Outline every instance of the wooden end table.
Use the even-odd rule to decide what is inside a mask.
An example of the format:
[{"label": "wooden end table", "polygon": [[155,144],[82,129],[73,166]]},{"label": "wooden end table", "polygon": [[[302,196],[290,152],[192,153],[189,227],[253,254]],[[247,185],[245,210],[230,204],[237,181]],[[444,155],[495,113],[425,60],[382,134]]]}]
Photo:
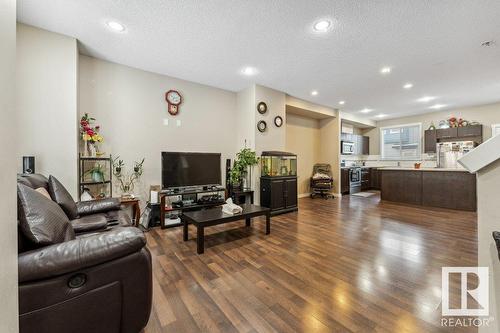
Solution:
[{"label": "wooden end table", "polygon": [[140,204],[140,200],[137,198],[128,199],[124,198],[120,198],[120,201],[121,205],[126,206],[131,206],[132,208],[132,213],[134,220],[134,225],[137,226],[139,225],[140,215],[141,217],[140,207],[139,202]]},{"label": "wooden end table", "polygon": [[243,209],[242,213],[232,215],[222,212],[222,208],[220,207],[210,209],[195,211],[184,212],[181,218],[183,225],[183,237],[184,241],[188,241],[188,224],[190,223],[197,227],[197,253],[200,254],[204,253],[204,228],[210,226],[232,222],[240,220],[245,220],[247,227],[251,225],[251,218],[259,216],[266,216],[266,230],[265,235],[270,234],[270,226],[271,212],[269,208],[258,206],[251,204],[240,205]]}]

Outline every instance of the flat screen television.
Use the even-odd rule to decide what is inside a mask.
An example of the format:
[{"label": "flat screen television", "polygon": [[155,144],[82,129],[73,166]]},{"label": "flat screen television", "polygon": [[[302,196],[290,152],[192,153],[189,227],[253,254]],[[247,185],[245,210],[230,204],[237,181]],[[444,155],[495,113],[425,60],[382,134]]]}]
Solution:
[{"label": "flat screen television", "polygon": [[163,188],[179,187],[208,185],[217,184],[221,184],[221,153],[175,152],[162,152],[162,184]]}]

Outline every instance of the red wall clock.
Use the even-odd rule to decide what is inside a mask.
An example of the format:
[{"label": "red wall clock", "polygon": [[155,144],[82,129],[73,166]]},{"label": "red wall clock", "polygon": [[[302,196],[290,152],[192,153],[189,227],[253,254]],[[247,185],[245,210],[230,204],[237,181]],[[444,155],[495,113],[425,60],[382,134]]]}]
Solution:
[{"label": "red wall clock", "polygon": [[180,105],[182,101],[182,97],[178,91],[174,90],[170,90],[166,93],[165,97],[168,104],[168,112],[172,115],[177,115],[179,111],[179,105]]}]

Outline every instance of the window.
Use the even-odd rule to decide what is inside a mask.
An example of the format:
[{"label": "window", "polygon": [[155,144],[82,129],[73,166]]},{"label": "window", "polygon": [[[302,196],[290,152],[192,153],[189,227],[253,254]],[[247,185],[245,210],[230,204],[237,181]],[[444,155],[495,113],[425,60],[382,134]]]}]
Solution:
[{"label": "window", "polygon": [[421,156],[421,124],[408,124],[398,126],[384,127],[380,129],[381,159],[397,160],[418,160]]}]

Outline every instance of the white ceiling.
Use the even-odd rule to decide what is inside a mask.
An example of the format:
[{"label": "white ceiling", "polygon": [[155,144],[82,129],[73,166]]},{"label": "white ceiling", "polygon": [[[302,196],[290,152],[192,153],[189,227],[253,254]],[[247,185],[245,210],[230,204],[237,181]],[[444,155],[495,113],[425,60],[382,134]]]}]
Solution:
[{"label": "white ceiling", "polygon": [[[18,21],[77,38],[81,44],[83,53],[118,63],[234,91],[242,90],[253,82],[286,92],[291,95],[331,107],[339,107],[338,101],[345,100],[344,110],[355,113],[364,108],[374,109],[370,117],[382,113],[392,117],[434,111],[428,108],[434,103],[447,104],[451,109],[500,101],[500,0],[399,0],[395,1],[267,0],[128,0],[18,0]],[[323,17],[334,21],[333,29],[325,34],[313,33],[312,24]],[[105,24],[110,18],[126,25],[126,33],[114,33]],[[239,71],[249,64],[260,71],[254,77],[245,77]],[[437,96],[435,101],[425,104],[415,101],[425,95]],[[493,39],[498,42],[491,48],[480,47],[480,42]],[[392,66],[390,75],[381,75],[379,71],[382,66]],[[415,86],[408,91],[401,87],[408,81]],[[312,89],[320,93],[311,97]]]}]

